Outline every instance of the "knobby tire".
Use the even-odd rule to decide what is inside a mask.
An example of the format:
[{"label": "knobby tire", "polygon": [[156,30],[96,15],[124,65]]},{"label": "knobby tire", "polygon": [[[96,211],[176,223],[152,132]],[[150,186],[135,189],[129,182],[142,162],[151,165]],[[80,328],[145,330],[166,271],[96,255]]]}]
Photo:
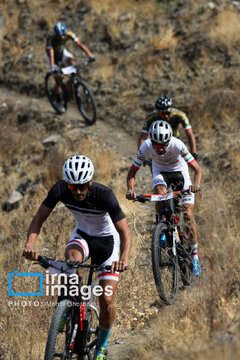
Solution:
[{"label": "knobby tire", "polygon": [[[68,320],[68,316],[67,318],[65,327],[66,329],[64,333],[58,332],[61,319],[64,313],[69,313],[68,306],[69,300],[65,299],[60,301],[56,307],[53,315],[48,335],[46,347],[44,360],[52,360],[57,358],[62,360],[71,360],[72,356],[68,354],[67,348],[69,344],[72,330],[71,327],[71,319]],[[58,343],[58,338],[59,336],[62,344],[59,344],[62,348],[60,353],[58,347],[57,349]],[[60,354],[61,354],[61,358],[59,355],[56,358],[56,353]]]},{"label": "knobby tire", "polygon": [[[160,222],[155,228],[153,232],[152,241],[152,266],[155,282],[160,298],[165,304],[169,305],[173,303],[176,299],[178,294],[179,286],[179,281],[178,262],[176,254],[173,253],[173,236],[168,223]],[[160,236],[163,232],[166,236],[166,240],[165,247],[160,247]]]},{"label": "knobby tire", "polygon": [[76,84],[75,87],[75,96],[78,109],[80,113],[85,121],[87,125],[92,125],[96,122],[97,118],[97,109],[95,100],[94,96],[92,92],[84,81],[79,79]]}]

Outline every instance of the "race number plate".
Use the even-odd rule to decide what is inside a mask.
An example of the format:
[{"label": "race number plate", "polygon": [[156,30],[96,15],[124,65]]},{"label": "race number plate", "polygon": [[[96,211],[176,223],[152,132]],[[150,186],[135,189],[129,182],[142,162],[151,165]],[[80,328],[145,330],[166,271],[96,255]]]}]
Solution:
[{"label": "race number plate", "polygon": [[169,193],[165,195],[152,195],[150,201],[156,202],[157,201],[163,201],[168,200],[173,198],[173,193],[171,193],[173,192]]}]

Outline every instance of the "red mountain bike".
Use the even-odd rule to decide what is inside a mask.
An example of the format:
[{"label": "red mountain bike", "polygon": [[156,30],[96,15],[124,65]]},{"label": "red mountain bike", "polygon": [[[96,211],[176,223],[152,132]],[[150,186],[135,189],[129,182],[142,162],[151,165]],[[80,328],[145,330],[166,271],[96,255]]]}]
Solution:
[{"label": "red mountain bike", "polygon": [[142,202],[149,201],[153,202],[160,201],[164,201],[163,211],[160,215],[160,218],[163,217],[156,226],[153,231],[152,238],[152,245],[151,249],[152,257],[152,267],[155,283],[161,300],[166,304],[172,304],[177,298],[179,287],[179,279],[181,275],[183,287],[191,286],[193,282],[192,263],[191,257],[189,253],[189,244],[184,232],[184,227],[180,224],[181,210],[179,205],[179,201],[182,195],[186,191],[182,190],[174,192],[170,190],[167,195],[158,195],[154,194],[146,195],[137,195],[137,201]]},{"label": "red mountain bike", "polygon": [[[83,268],[89,270],[88,278],[85,289],[87,285],[91,295],[86,301],[80,291],[78,295],[73,295],[68,291],[67,295],[61,295],[58,299],[52,319],[48,335],[45,353],[44,360],[52,360],[57,358],[63,360],[70,360],[74,359],[81,360],[93,360],[94,356],[95,348],[99,331],[99,314],[94,293],[94,287],[98,286],[98,281],[92,282],[93,273],[97,271],[110,270],[112,266],[103,266],[99,265],[85,264],[75,261],[56,261],[39,255],[37,264],[41,265],[45,269],[53,268],[60,273],[67,273],[69,269],[74,269]],[[78,288],[80,289],[84,285],[81,281]]]}]

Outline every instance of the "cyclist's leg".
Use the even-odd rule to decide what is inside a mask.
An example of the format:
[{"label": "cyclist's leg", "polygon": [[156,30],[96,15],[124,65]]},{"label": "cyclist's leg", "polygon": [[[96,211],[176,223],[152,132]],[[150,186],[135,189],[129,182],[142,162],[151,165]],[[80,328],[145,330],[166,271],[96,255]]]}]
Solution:
[{"label": "cyclist's leg", "polygon": [[186,195],[185,200],[183,197],[183,203],[181,206],[184,218],[184,222],[186,227],[186,234],[189,241],[191,252],[191,256],[193,263],[193,273],[198,276],[201,272],[201,267],[199,263],[198,252],[198,236],[197,225],[194,218],[194,194],[190,194],[192,195]]},{"label": "cyclist's leg", "polygon": [[100,314],[99,321],[99,329],[100,327],[99,335],[96,347],[96,356],[106,352],[108,340],[110,335],[112,326],[114,321],[116,310],[114,304],[114,296],[117,289],[118,282],[115,278],[114,280],[103,279],[99,281],[99,283],[103,290],[103,292],[99,299]]},{"label": "cyclist's leg", "polygon": [[[99,279],[99,283],[103,290],[103,294],[99,297],[100,315],[99,323],[100,331],[96,348],[96,355],[101,354],[101,352],[106,350],[107,346],[107,342],[110,334],[112,325],[115,317],[114,296],[116,291],[119,278],[119,273],[115,273],[113,274],[106,270],[97,273]],[[106,241],[105,247],[106,251],[105,252],[107,256],[101,263],[103,265],[111,265],[113,261],[119,260],[120,241],[118,232],[108,241]],[[100,250],[104,253],[104,247]],[[95,256],[96,261],[98,256]],[[111,248],[111,251],[108,250]],[[98,263],[98,261],[95,262]]]},{"label": "cyclist's leg", "polygon": [[74,56],[66,49],[63,50],[63,55],[61,60],[62,64],[67,65],[76,65],[76,62]]},{"label": "cyclist's leg", "polygon": [[77,261],[83,262],[87,260],[89,256],[89,248],[87,243],[86,240],[81,237],[82,236],[77,233],[77,228],[75,228],[72,233],[71,237],[66,246],[65,255],[66,260]]},{"label": "cyclist's leg", "polygon": [[[183,214],[185,226],[186,226],[186,234],[189,240],[190,244],[195,245],[193,244],[197,244],[197,226],[194,217],[194,205],[195,197],[193,193],[189,194],[184,194],[180,201],[181,209]],[[192,183],[188,172],[183,170],[182,174],[184,178],[184,189],[189,189],[189,187]]]},{"label": "cyclist's leg", "polygon": [[182,211],[184,219],[184,222],[186,226],[186,234],[188,238],[191,245],[197,244],[198,240],[197,225],[194,218],[194,204],[188,203],[186,204],[185,202],[185,204],[181,206]]},{"label": "cyclist's leg", "polygon": [[[160,169],[158,165],[154,162],[152,164],[152,171],[153,177],[152,186],[154,190],[154,193],[157,194],[162,195],[167,193],[167,185],[161,173],[160,174]],[[156,202],[155,206],[156,212],[156,222],[158,223],[159,214],[162,212],[162,202],[160,201],[161,202]]]},{"label": "cyclist's leg", "polygon": [[[58,101],[60,102],[61,88],[61,78],[58,74],[54,75],[55,85],[55,86],[54,90],[58,97],[59,97]],[[50,58],[47,53],[46,56],[47,63],[51,71]],[[56,63],[53,65],[57,65],[58,61],[57,62],[55,61]],[[59,60],[61,60],[60,58]]]}]

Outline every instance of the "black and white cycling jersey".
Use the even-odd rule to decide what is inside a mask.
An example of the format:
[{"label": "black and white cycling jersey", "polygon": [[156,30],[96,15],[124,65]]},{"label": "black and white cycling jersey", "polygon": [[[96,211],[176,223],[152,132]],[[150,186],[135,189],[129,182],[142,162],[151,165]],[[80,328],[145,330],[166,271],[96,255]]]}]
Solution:
[{"label": "black and white cycling jersey", "polygon": [[82,201],[75,200],[71,192],[68,188],[67,184],[64,180],[60,180],[51,188],[46,198],[43,202],[43,204],[50,209],[53,210],[57,203],[61,202],[65,205],[75,218],[77,228],[90,236],[103,237],[116,234],[117,230],[113,224],[121,220],[125,217],[112,190],[101,184],[94,182],[90,188],[87,197]]}]

